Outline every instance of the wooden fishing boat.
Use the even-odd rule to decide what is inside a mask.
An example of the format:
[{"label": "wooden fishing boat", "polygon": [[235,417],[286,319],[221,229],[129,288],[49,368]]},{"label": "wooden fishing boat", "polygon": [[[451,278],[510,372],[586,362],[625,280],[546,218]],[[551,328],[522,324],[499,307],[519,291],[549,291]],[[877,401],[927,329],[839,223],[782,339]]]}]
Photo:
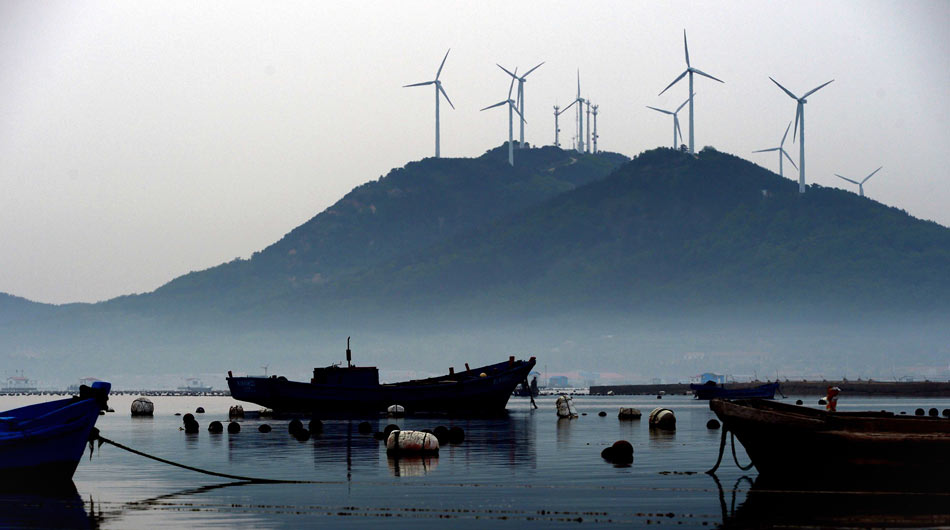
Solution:
[{"label": "wooden fishing boat", "polygon": [[99,381],[88,387],[82,387],[79,396],[31,405],[6,411],[0,413],[0,478],[27,483],[70,480],[84,451],[87,441],[101,410],[107,409],[108,394],[111,387],[109,383]]},{"label": "wooden fishing boat", "polygon": [[228,372],[227,382],[234,399],[255,403],[279,413],[301,413],[327,416],[340,414],[385,412],[390,405],[402,405],[407,413],[445,413],[461,415],[495,414],[503,412],[515,387],[524,381],[536,362],[534,356],[526,361],[510,357],[508,361],[457,372],[452,370],[444,376],[380,385],[377,367],[358,367],[351,365],[351,350],[347,347],[347,366],[331,366],[324,368],[314,368],[311,382],[298,382],[275,376],[265,377],[255,376],[237,377]]},{"label": "wooden fishing boat", "polygon": [[942,477],[950,471],[950,420],[936,417],[902,416],[887,412],[828,412],[811,408],[755,399],[735,401],[712,399],[709,407],[719,417],[724,427],[738,438],[760,474],[793,478],[805,476],[863,476]]},{"label": "wooden fishing boat", "polygon": [[690,384],[690,388],[697,399],[706,400],[717,398],[728,399],[750,399],[754,398],[765,399],[774,399],[774,395],[779,388],[779,383],[775,382],[754,386],[727,387],[723,385],[719,385],[711,381],[704,384]]}]

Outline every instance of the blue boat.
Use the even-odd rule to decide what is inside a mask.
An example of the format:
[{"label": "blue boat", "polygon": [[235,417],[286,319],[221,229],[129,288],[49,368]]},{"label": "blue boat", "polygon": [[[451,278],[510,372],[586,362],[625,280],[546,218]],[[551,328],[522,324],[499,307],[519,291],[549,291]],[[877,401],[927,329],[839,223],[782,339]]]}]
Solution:
[{"label": "blue boat", "polygon": [[754,386],[746,386],[727,388],[723,385],[716,384],[714,381],[708,381],[704,384],[690,384],[690,388],[697,399],[706,400],[717,398],[728,399],[750,399],[754,398],[765,399],[774,399],[774,395],[779,388],[779,383],[775,382]]},{"label": "blue boat", "polygon": [[94,382],[92,387],[81,387],[79,396],[37,404],[0,412],[0,478],[4,481],[14,480],[26,483],[36,482],[67,481],[71,479],[82,456],[91,431],[102,409],[106,411],[110,382]]}]

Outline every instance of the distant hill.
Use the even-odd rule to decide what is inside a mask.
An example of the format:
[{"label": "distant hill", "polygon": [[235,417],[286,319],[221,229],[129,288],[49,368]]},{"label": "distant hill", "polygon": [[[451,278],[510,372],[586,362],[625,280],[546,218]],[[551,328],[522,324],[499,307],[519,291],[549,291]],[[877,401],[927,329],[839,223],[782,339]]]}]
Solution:
[{"label": "distant hill", "polygon": [[440,300],[498,311],[512,308],[528,314],[562,311],[604,309],[650,313],[658,310],[682,312],[725,306],[769,307],[781,311],[929,311],[950,309],[950,230],[849,192],[813,185],[801,196],[795,183],[742,159],[707,148],[695,157],[666,148],[645,152],[609,176],[438,244],[365,271],[346,283],[344,290],[373,300],[390,299],[399,304],[439,305]]},{"label": "distant hill", "polygon": [[743,159],[707,148],[694,156],[662,147],[630,159],[609,152],[590,155],[549,147],[520,150],[512,169],[504,145],[473,159],[424,159],[356,188],[330,207],[247,260],[237,260],[178,278],[153,292],[92,304],[46,305],[0,295],[0,361],[30,371],[80,370],[88,374],[214,371],[278,362],[304,372],[324,359],[314,360],[314,351],[337,351],[347,335],[359,336],[359,362],[399,368],[497,360],[498,354],[537,353],[555,365],[673,374],[677,377],[716,369],[730,374],[776,366],[802,370],[841,369],[836,378],[863,366],[894,367],[894,351],[921,373],[933,374],[950,353],[946,320],[950,313],[950,230],[849,192],[812,185],[802,196],[794,183]]}]

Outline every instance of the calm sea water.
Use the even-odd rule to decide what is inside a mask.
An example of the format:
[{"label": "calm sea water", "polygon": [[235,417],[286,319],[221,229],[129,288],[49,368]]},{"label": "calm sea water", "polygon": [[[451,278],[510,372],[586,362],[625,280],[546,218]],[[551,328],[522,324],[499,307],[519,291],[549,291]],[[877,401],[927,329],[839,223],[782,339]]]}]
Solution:
[{"label": "calm sea water", "polygon": [[[213,419],[227,423],[228,407],[239,402],[224,397],[156,397],[154,418],[132,418],[128,412],[134,396],[113,396],[109,403],[116,411],[100,418],[97,426],[104,436],[130,447],[184,464],[230,474],[279,479],[315,481],[311,484],[250,484],[212,477],[162,464],[106,444],[82,460],[74,477],[75,488],[60,492],[22,492],[12,489],[0,494],[0,526],[133,528],[232,527],[271,528],[325,525],[363,527],[397,523],[401,527],[510,527],[641,526],[654,525],[685,527],[760,526],[766,523],[827,525],[860,517],[864,507],[900,522],[934,523],[933,514],[950,513],[950,495],[907,498],[899,492],[847,494],[822,492],[780,491],[755,487],[756,471],[739,471],[728,452],[716,479],[702,472],[714,465],[719,449],[720,431],[707,429],[706,422],[714,417],[706,404],[686,396],[646,396],[574,397],[578,411],[587,414],[571,421],[556,418],[553,397],[540,397],[538,410],[532,410],[526,398],[512,398],[507,417],[491,419],[385,418],[370,421],[377,431],[394,422],[406,430],[458,425],[466,431],[464,443],[443,445],[438,457],[391,459],[381,442],[357,432],[358,420],[324,420],[324,433],[303,443],[288,435],[287,420],[243,419],[240,434],[209,434],[207,426]],[[846,399],[840,401],[839,410],[870,410],[913,411],[918,407],[950,408],[950,399]],[[635,447],[635,460],[631,466],[616,466],[601,459],[601,449],[623,438]],[[651,431],[645,417],[657,405],[673,410],[678,420],[676,432]],[[197,435],[180,431],[181,419],[173,414],[192,412],[200,405],[207,413],[195,415],[202,427]],[[0,411],[50,398],[0,397]],[[619,421],[616,414],[621,406],[635,406],[644,413],[641,421]],[[262,422],[274,427],[267,435],[257,431]],[[740,445],[737,454],[741,464],[749,461]],[[260,407],[244,403],[245,411]]]}]

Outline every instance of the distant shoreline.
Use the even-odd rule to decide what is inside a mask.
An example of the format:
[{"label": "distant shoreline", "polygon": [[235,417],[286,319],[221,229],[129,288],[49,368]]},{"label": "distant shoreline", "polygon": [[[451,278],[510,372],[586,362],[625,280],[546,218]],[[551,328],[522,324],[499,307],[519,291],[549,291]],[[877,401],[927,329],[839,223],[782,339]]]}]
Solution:
[{"label": "distant shoreline", "polygon": [[[840,388],[843,395],[862,396],[923,397],[950,397],[950,382],[939,382],[927,381],[919,382],[869,381],[840,381],[780,381],[780,393],[787,395],[807,395],[824,396],[829,386],[836,386]],[[611,385],[590,387],[589,395],[627,395],[690,394],[689,384],[671,384]],[[764,384],[771,381],[755,381],[746,383],[726,383],[726,388],[746,388]]]}]

